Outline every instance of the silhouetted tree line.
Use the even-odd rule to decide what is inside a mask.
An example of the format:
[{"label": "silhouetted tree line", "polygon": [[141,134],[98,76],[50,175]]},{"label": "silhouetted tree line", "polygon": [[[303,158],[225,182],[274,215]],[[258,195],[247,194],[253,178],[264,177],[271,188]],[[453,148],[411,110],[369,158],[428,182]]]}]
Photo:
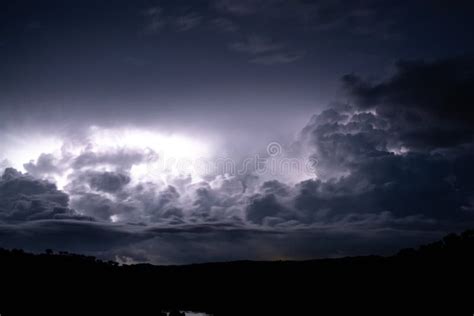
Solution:
[{"label": "silhouetted tree line", "polygon": [[[16,249],[10,250],[0,249],[0,315],[24,314],[24,310],[33,307],[38,311],[47,310],[50,314],[54,312],[95,311],[103,307],[107,312],[131,310],[134,315],[180,315],[179,310],[195,310],[217,315],[322,315],[348,313],[381,314],[418,314],[471,315],[474,311],[474,277],[474,230],[469,230],[459,235],[451,234],[439,241],[413,249],[404,249],[391,257],[368,256],[302,261],[286,261],[266,262],[244,261],[198,264],[179,266],[155,266],[150,264],[120,265],[112,261],[103,261],[91,256],[48,250],[43,254],[32,254]],[[59,306],[70,306],[66,310]]]}]

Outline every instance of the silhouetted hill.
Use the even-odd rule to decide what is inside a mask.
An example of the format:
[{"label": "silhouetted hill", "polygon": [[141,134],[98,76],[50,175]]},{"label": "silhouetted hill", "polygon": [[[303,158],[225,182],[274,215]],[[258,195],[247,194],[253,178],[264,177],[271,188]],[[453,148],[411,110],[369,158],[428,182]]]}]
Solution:
[{"label": "silhouetted hill", "polygon": [[25,314],[26,309],[70,314],[82,310],[86,312],[105,308],[107,312],[132,310],[134,315],[160,315],[161,310],[177,309],[203,311],[217,315],[321,315],[345,313],[410,314],[417,310],[419,314],[472,315],[473,307],[474,229],[458,235],[452,233],[440,241],[414,249],[405,249],[390,257],[371,256],[301,261],[256,262],[248,261],[200,264],[180,266],[158,266],[143,264],[119,266],[116,262],[105,262],[89,256],[48,251],[44,254],[31,254],[18,250],[0,250],[1,315]]}]

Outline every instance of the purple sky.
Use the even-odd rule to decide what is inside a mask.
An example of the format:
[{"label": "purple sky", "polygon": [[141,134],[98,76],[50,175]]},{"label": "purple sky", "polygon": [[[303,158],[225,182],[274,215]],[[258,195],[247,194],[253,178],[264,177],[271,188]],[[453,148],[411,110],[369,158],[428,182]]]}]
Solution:
[{"label": "purple sky", "polygon": [[241,259],[296,259],[393,252],[400,248],[434,240],[446,233],[472,227],[474,216],[473,119],[471,108],[474,84],[472,3],[463,1],[451,6],[408,1],[245,0],[159,1],[3,1],[0,11],[0,176],[0,247],[42,251],[47,248],[85,253],[124,262],[183,263]]}]

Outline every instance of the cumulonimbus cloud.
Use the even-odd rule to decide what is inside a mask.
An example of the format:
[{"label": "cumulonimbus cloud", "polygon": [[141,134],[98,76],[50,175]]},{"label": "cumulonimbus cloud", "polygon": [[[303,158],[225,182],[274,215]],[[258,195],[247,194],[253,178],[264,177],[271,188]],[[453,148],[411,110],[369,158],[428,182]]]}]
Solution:
[{"label": "cumulonimbus cloud", "polygon": [[[251,169],[246,175],[215,174],[202,178],[169,174],[166,179],[136,176],[136,166],[159,159],[159,155],[149,150],[130,149],[95,151],[89,148],[75,153],[43,154],[35,161],[25,164],[26,174],[6,168],[0,181],[0,214],[2,246],[8,247],[25,245],[36,251],[48,245],[66,250],[84,251],[109,257],[124,256],[138,260],[170,263],[215,260],[230,258],[306,258],[311,256],[356,254],[345,237],[349,236],[357,244],[367,243],[359,253],[402,247],[411,241],[438,237],[448,231],[458,231],[474,223],[473,146],[472,116],[468,110],[473,90],[472,58],[458,58],[445,61],[402,63],[392,78],[379,82],[368,82],[354,75],[344,76],[343,81],[351,102],[333,104],[313,117],[302,130],[294,146],[302,154],[317,161],[316,175],[291,183],[276,175],[272,178],[260,176]],[[64,178],[63,190],[59,190],[50,180],[60,175]],[[329,238],[335,251],[331,252],[318,238]],[[446,108],[454,104],[460,109],[459,113],[446,112]],[[437,137],[438,133],[451,135],[445,139]],[[298,246],[291,248],[289,242],[296,242]],[[25,236],[37,236],[27,241]]]}]

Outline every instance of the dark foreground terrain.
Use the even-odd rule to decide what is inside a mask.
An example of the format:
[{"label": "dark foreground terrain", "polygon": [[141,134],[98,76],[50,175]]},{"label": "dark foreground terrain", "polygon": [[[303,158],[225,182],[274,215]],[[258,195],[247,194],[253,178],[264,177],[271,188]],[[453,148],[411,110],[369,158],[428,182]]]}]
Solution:
[{"label": "dark foreground terrain", "polygon": [[19,250],[0,250],[0,312],[2,316],[14,315],[83,314],[99,314],[162,315],[161,311],[174,309],[199,311],[217,315],[314,315],[345,314],[452,315],[474,315],[474,229],[458,235],[450,234],[441,241],[414,249],[406,249],[391,257],[368,256],[293,262],[254,262],[248,261],[177,266],[156,266],[145,264],[120,266],[112,262],[104,262],[91,257],[66,253],[29,254]]}]

